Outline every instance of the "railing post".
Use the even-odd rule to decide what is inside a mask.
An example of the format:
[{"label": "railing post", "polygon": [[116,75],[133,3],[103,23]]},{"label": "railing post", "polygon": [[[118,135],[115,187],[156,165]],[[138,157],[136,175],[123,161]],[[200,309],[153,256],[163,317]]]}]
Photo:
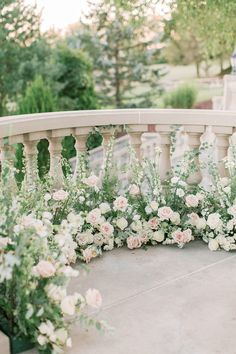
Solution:
[{"label": "railing post", "polygon": [[36,182],[38,178],[38,171],[37,156],[38,152],[37,147],[38,141],[36,140],[34,141],[24,140],[24,145],[25,159],[25,180],[24,182],[27,188],[29,188],[34,187]]},{"label": "railing post", "polygon": [[218,159],[218,166],[221,177],[228,175],[228,171],[226,170],[224,161],[223,160],[227,155],[229,144],[229,138],[232,134],[232,128],[230,127],[221,127],[219,133],[218,131],[218,127],[214,127],[214,131],[216,135],[216,143]]},{"label": "railing post", "polygon": [[2,176],[6,176],[4,175],[7,174],[7,186],[11,191],[15,191],[18,189],[15,177],[15,169],[14,165],[15,161],[15,150],[14,146],[10,145],[9,146],[8,139],[2,139],[0,143],[1,153],[1,164]]},{"label": "railing post", "polygon": [[[186,129],[187,132],[189,137],[189,146],[190,150],[198,149],[199,148],[201,143],[200,140],[201,135],[204,133],[204,126],[188,126]],[[198,166],[198,171],[197,171],[191,175],[188,179],[188,183],[191,184],[197,184],[201,182],[202,178],[200,167],[199,156],[196,156],[195,161],[197,168]]]},{"label": "railing post", "polygon": [[161,150],[160,161],[160,177],[162,181],[166,179],[167,175],[171,168],[170,155],[170,134],[171,130],[170,126],[166,125],[156,125],[156,130],[160,137],[160,146]]},{"label": "railing post", "polygon": [[53,185],[52,185],[54,189],[58,189],[63,185],[64,179],[64,178],[61,161],[62,143],[62,137],[51,137],[47,140],[49,140],[50,163],[50,167],[49,174],[53,181]]},{"label": "railing post", "polygon": [[91,132],[91,128],[87,127],[82,127],[84,128],[76,128],[74,133],[73,134],[75,138],[76,160],[74,173],[73,177],[75,181],[84,177],[86,176],[82,175],[86,172],[84,171],[83,170],[83,166],[81,166],[81,160],[85,155],[87,150],[87,146],[86,145],[89,134]]},{"label": "railing post", "polygon": [[129,125],[130,131],[129,129],[128,133],[130,137],[130,142],[131,146],[135,152],[137,159],[141,161],[142,157],[141,144],[142,146],[142,134],[146,132],[148,132],[148,125]]}]

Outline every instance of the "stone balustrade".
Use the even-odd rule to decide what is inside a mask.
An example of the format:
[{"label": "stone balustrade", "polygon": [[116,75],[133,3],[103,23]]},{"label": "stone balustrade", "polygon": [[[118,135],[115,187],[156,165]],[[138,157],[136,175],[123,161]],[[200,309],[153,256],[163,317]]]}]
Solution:
[{"label": "stone balustrade", "polygon": [[[90,133],[95,126],[100,128],[103,139],[103,146],[90,153],[92,162],[91,167],[98,170],[101,165],[101,156],[103,157],[106,151],[108,142],[114,130],[114,126],[125,126],[128,136],[118,139],[116,143],[122,152],[119,156],[117,163],[120,169],[123,160],[128,156],[128,145],[131,144],[139,160],[142,156],[149,157],[154,157],[154,148],[159,146],[162,151],[160,162],[160,175],[163,180],[171,166],[177,163],[186,151],[198,147],[202,144],[210,143],[214,160],[218,163],[219,169],[222,176],[226,174],[222,160],[227,155],[229,146],[229,140],[235,131],[236,123],[236,111],[185,110],[159,109],[130,109],[126,110],[108,110],[60,112],[13,116],[0,118],[0,134],[1,166],[6,160],[13,168],[14,162],[14,144],[22,143],[24,147],[26,173],[25,178],[26,184],[32,185],[37,178],[37,144],[42,139],[49,140],[50,168],[49,173],[54,182],[54,189],[63,186],[63,173],[61,163],[62,141],[65,136],[74,135],[75,141],[76,157],[74,161],[74,174],[77,179],[80,156],[86,151],[86,142]],[[170,155],[170,133],[176,125],[180,126],[177,136],[177,148],[174,154]],[[193,177],[193,183],[203,183],[206,187],[209,183],[207,167]],[[210,155],[208,150],[208,155],[203,153],[198,157],[206,162]],[[14,183],[14,174],[9,182]],[[96,162],[96,153],[100,160]]]}]

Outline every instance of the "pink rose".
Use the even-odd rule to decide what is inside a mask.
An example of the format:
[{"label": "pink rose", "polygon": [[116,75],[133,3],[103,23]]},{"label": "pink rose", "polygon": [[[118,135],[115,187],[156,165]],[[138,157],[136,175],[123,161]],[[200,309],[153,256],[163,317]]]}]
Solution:
[{"label": "pink rose", "polygon": [[53,193],[52,198],[56,201],[61,201],[65,200],[68,196],[68,192],[61,189],[62,190],[59,190]]},{"label": "pink rose", "polygon": [[172,235],[173,239],[177,244],[182,245],[191,241],[192,237],[192,233],[190,229],[188,229],[184,231],[178,230],[176,230]]},{"label": "pink rose", "polygon": [[51,277],[55,274],[56,270],[54,265],[51,262],[42,260],[34,267],[34,273],[35,271],[37,275],[38,274],[43,278],[47,278]]},{"label": "pink rose", "polygon": [[92,175],[90,176],[87,178],[86,178],[83,180],[85,184],[91,187],[96,187],[99,181],[99,179],[96,175]]},{"label": "pink rose", "polygon": [[128,205],[128,201],[125,197],[121,196],[119,196],[114,202],[114,210],[125,211]]},{"label": "pink rose", "polygon": [[101,210],[98,208],[91,210],[88,214],[86,218],[86,221],[91,224],[94,225],[98,224],[101,220]]},{"label": "pink rose", "polygon": [[105,236],[110,236],[112,235],[114,231],[114,227],[108,222],[104,222],[101,226],[100,229],[101,233]]},{"label": "pink rose", "polygon": [[127,245],[129,249],[133,249],[141,247],[142,243],[141,238],[137,236],[129,236],[127,239]]},{"label": "pink rose", "polygon": [[185,199],[186,203],[187,206],[190,207],[197,207],[199,203],[199,201],[198,197],[192,194],[188,195],[187,195]]},{"label": "pink rose", "polygon": [[95,289],[88,289],[85,296],[87,304],[92,307],[95,308],[100,308],[102,304],[102,299],[101,295],[99,291]]},{"label": "pink rose", "polygon": [[151,218],[148,222],[149,227],[154,230],[156,230],[158,227],[159,222],[157,218],[155,217],[153,218]]},{"label": "pink rose", "polygon": [[169,207],[165,207],[167,206],[163,207],[162,207],[158,209],[158,216],[159,216],[161,220],[166,220],[170,219],[173,214],[173,212],[171,208]]}]

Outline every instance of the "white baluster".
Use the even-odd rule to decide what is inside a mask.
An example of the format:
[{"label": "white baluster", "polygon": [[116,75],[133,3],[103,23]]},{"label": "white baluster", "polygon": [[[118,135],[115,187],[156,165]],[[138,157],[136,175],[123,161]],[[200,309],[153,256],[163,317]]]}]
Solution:
[{"label": "white baluster", "polygon": [[15,149],[14,147],[3,140],[0,142],[1,152],[1,167],[2,177],[4,176],[5,177],[3,181],[5,184],[6,182],[6,188],[9,188],[9,191],[15,192],[18,189],[15,177],[15,170],[14,166],[15,160]]},{"label": "white baluster", "polygon": [[[195,127],[196,126],[190,126],[185,130],[187,130],[189,139],[189,146],[190,150],[199,149],[200,145],[200,141],[201,133],[205,132],[204,131],[203,127],[199,126]],[[188,184],[198,184],[201,182],[202,178],[201,172],[200,169],[199,157],[197,155],[195,158],[195,163],[198,169],[196,172],[189,176],[188,180]]]},{"label": "white baluster", "polygon": [[50,167],[49,174],[53,181],[53,188],[58,189],[62,187],[64,181],[64,177],[61,163],[62,141],[62,137],[51,137],[47,140],[49,140],[50,163]]},{"label": "white baluster", "polygon": [[[225,163],[224,163],[223,159],[227,157],[227,155],[229,144],[229,138],[232,133],[232,128],[230,127],[225,127],[223,128],[219,128],[222,130],[220,131],[224,130],[225,132],[216,132],[216,142],[218,157],[218,166],[221,177],[223,177],[227,175],[227,171],[225,167]],[[218,127],[214,128],[217,129],[217,128]]]},{"label": "white baluster", "polygon": [[74,174],[73,178],[78,181],[84,178],[86,173],[84,170],[85,166],[83,168],[82,163],[82,159],[83,159],[85,155],[87,150],[87,146],[86,145],[89,134],[91,130],[91,128],[84,127],[86,128],[79,128],[75,130],[74,136],[76,140],[75,144],[76,154],[76,162]]},{"label": "white baluster", "polygon": [[171,130],[169,126],[163,126],[165,125],[159,126],[157,124],[156,129],[157,133],[158,131],[159,137],[159,145],[161,149],[160,162],[160,177],[162,181],[166,179],[168,174],[168,171],[169,173],[171,168],[170,155],[170,134]]},{"label": "white baluster", "polygon": [[200,163],[200,167],[202,176],[202,180],[200,184],[205,190],[210,190],[212,185],[212,177],[210,171],[212,164],[212,163],[217,164],[218,159],[217,158],[216,140],[216,136],[213,132],[211,126],[207,126],[205,131],[203,135],[200,137],[201,147],[199,158]]},{"label": "white baluster", "polygon": [[31,188],[35,186],[35,182],[37,181],[38,177],[38,171],[37,156],[38,152],[37,147],[38,141],[27,141],[25,140],[23,144],[24,144],[25,162],[25,180],[24,182],[27,188]]},{"label": "white baluster", "polygon": [[142,135],[143,133],[148,131],[148,126],[146,125],[131,125],[129,126],[130,130],[128,131],[130,139],[130,144],[133,149],[135,152],[137,159],[141,161],[142,155],[141,147],[142,143]]}]

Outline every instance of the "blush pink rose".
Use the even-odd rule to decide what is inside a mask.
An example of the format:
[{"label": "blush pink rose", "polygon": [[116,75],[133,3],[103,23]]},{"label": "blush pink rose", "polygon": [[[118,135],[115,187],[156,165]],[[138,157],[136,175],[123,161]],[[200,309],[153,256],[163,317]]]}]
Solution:
[{"label": "blush pink rose", "polygon": [[100,308],[102,304],[102,298],[100,292],[96,289],[88,289],[85,296],[86,301],[88,305],[94,308]]},{"label": "blush pink rose", "polygon": [[96,175],[92,175],[90,176],[87,178],[86,178],[83,180],[85,184],[91,187],[96,187],[99,181],[99,179]]},{"label": "blush pink rose", "polygon": [[110,236],[112,235],[114,231],[114,227],[108,222],[103,222],[105,223],[101,224],[100,230],[103,235],[106,236]]},{"label": "blush pink rose", "polygon": [[121,196],[119,196],[114,202],[114,210],[124,211],[126,210],[128,205],[128,201],[125,197]]},{"label": "blush pink rose", "polygon": [[173,214],[173,212],[171,208],[166,206],[164,207],[162,207],[158,209],[158,216],[159,216],[161,220],[169,220]]},{"label": "blush pink rose", "polygon": [[134,196],[140,194],[140,188],[135,184],[131,184],[129,188],[129,192],[131,196],[132,195]]},{"label": "blush pink rose", "polygon": [[190,229],[188,229],[184,231],[178,230],[177,230],[172,234],[174,241],[180,245],[182,245],[191,241],[192,237],[192,233]]},{"label": "blush pink rose", "polygon": [[42,260],[34,267],[34,271],[43,278],[47,278],[51,277],[55,274],[56,270],[54,265],[50,262],[48,261]]},{"label": "blush pink rose", "polygon": [[61,201],[65,200],[68,196],[68,192],[61,189],[62,190],[59,190],[53,193],[52,198],[56,201]]},{"label": "blush pink rose", "polygon": [[142,243],[142,241],[140,237],[136,236],[129,236],[127,239],[127,245],[129,249],[133,249],[141,247]]},{"label": "blush pink rose", "polygon": [[158,227],[159,222],[157,218],[155,217],[153,218],[151,218],[148,222],[149,227],[154,230],[156,230]]}]

